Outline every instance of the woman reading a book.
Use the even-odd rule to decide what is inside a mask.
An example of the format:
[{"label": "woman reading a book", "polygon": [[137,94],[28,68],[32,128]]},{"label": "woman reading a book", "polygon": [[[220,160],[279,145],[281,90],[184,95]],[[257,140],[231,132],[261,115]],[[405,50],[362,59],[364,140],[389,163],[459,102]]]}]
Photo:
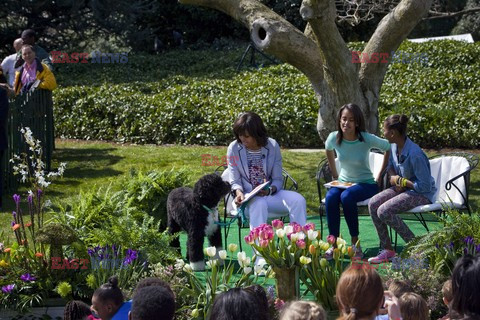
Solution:
[{"label": "woman reading a book", "polygon": [[374,196],[369,203],[369,211],[380,239],[381,250],[377,256],[369,259],[370,263],[380,263],[387,260],[391,260],[395,255],[386,226],[390,226],[407,242],[413,239],[414,235],[405,223],[398,215],[398,213],[407,211],[415,207],[431,203],[436,192],[435,181],[431,175],[430,164],[428,158],[419,146],[411,141],[406,135],[408,118],[406,115],[390,115],[384,122],[384,135],[392,145],[387,170],[389,174],[391,187]]},{"label": "woman reading a book", "polygon": [[[337,131],[331,132],[325,142],[326,155],[333,179],[346,185],[341,187],[333,186],[328,190],[325,201],[328,228],[330,234],[337,238],[340,233],[340,204],[342,205],[344,214],[349,230],[356,257],[360,259],[364,256],[361,248],[356,246],[359,234],[357,202],[370,198],[378,192],[378,186],[369,167],[369,153],[373,147],[387,152],[390,148],[389,142],[365,131],[365,121],[360,108],[354,104],[346,104],[340,108],[337,118]],[[335,150],[341,166],[340,172],[338,172],[335,163]],[[330,260],[333,256],[333,247],[326,252],[326,258]],[[379,175],[377,181],[381,180]],[[383,164],[386,166],[386,159]]]},{"label": "woman reading a book", "polygon": [[[233,125],[233,130],[236,140],[229,145],[227,153],[227,159],[238,159],[237,161],[228,163],[229,179],[235,197],[234,201],[237,206],[241,205],[245,198],[249,198],[245,208],[245,213],[249,220],[251,229],[267,222],[267,217],[275,217],[289,215],[291,222],[295,222],[303,226],[306,222],[306,201],[302,195],[293,191],[283,190],[282,159],[279,144],[273,139],[268,137],[266,129],[260,117],[255,112],[247,112],[240,115]],[[267,186],[250,198],[248,194],[267,181]]]}]

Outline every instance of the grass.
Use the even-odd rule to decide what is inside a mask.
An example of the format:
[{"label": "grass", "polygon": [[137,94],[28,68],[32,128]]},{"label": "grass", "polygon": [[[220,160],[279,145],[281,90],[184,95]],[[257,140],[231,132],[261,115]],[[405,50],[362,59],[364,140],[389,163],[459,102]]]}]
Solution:
[{"label": "grass", "polygon": [[[156,169],[187,168],[190,175],[191,185],[201,176],[214,171],[216,166],[202,166],[202,154],[209,154],[220,157],[226,154],[226,146],[214,147],[192,146],[180,146],[124,145],[102,142],[93,142],[70,140],[57,140],[56,144],[57,148],[53,156],[53,169],[61,162],[68,162],[64,177],[56,181],[48,188],[46,195],[54,204],[60,202],[75,202],[81,191],[86,191],[96,188],[110,186],[114,189],[119,187],[117,182],[122,178],[133,168],[140,170]],[[284,168],[299,182],[299,192],[307,199],[307,210],[311,220],[318,224],[318,197],[315,179],[315,173],[319,161],[324,158],[324,152],[304,152],[292,151],[282,150]],[[379,240],[368,216],[361,216],[360,221],[361,238],[365,247],[373,248],[375,252]],[[476,169],[472,172],[470,193],[470,197],[473,211],[478,213],[480,202],[480,170]],[[14,210],[13,201],[10,196],[4,198],[4,207],[0,215],[1,230],[8,230],[11,220],[11,211]],[[416,234],[424,232],[418,222],[410,223]],[[342,221],[342,233],[348,235],[348,230]],[[236,242],[236,231],[232,230],[231,241]],[[27,189],[23,187],[19,192],[23,196]],[[439,152],[427,152],[431,155]]]}]

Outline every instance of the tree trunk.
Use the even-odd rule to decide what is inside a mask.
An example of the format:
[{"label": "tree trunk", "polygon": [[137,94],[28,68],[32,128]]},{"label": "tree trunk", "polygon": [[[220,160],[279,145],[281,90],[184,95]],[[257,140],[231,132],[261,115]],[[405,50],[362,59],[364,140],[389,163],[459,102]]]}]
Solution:
[{"label": "tree trunk", "polygon": [[[229,15],[246,26],[250,31],[251,39],[258,49],[292,65],[305,74],[311,83],[319,105],[317,128],[320,138],[324,141],[330,132],[336,130],[337,111],[343,104],[352,103],[359,105],[365,116],[367,130],[374,133],[378,132],[378,106],[380,90],[389,63],[353,63],[352,54],[341,36],[335,23],[336,15],[335,0],[303,0],[300,12],[303,19],[308,22],[305,32],[301,32],[287,21],[257,0],[179,0],[180,3],[204,6],[219,10]],[[428,13],[432,0],[402,0],[388,15],[383,18],[364,50],[370,57],[372,53],[388,53],[397,49],[421,18]]]}]

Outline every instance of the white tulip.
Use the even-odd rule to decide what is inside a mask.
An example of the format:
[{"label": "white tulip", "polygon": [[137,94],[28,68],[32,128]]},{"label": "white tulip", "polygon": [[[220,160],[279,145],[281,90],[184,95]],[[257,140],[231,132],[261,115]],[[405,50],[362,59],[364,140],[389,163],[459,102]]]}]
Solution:
[{"label": "white tulip", "polygon": [[227,257],[227,251],[225,250],[221,250],[218,252],[220,259],[225,260]]},{"label": "white tulip", "polygon": [[316,239],[318,235],[318,231],[310,230],[308,230],[307,235],[308,239],[311,241],[315,240]]},{"label": "white tulip", "polygon": [[205,248],[205,253],[210,257],[214,257],[216,254],[216,247],[212,246],[213,247],[209,247]]},{"label": "white tulip", "polygon": [[244,269],[243,269],[245,274],[247,275],[251,273],[252,272],[252,268],[250,267],[244,267]]},{"label": "white tulip", "polygon": [[278,238],[282,238],[284,237],[286,233],[285,230],[281,229],[277,229],[276,232],[276,234]]}]

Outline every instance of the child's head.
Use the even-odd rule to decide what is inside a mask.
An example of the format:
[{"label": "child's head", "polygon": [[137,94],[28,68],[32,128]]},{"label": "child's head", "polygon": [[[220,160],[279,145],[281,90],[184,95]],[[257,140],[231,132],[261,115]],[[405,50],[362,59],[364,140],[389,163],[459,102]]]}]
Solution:
[{"label": "child's head", "polygon": [[398,280],[396,279],[392,281],[388,287],[388,291],[394,296],[398,298],[400,298],[404,293],[411,292],[413,291],[411,286],[407,282],[403,280]]},{"label": "child's head", "polygon": [[174,298],[174,294],[169,284],[163,280],[159,278],[153,277],[149,277],[143,279],[138,282],[134,292],[135,296],[136,292],[142,288],[147,287],[154,286],[158,286],[166,288],[172,295]]},{"label": "child's head", "polygon": [[360,141],[363,141],[363,136],[362,138],[361,132],[366,131],[365,120],[362,112],[359,106],[351,103],[343,105],[339,110],[337,116],[337,137],[336,141],[339,146],[343,138],[344,133],[350,132],[354,132]]},{"label": "child's head", "polygon": [[384,135],[389,142],[394,140],[395,136],[406,137],[408,118],[406,115],[395,114],[387,117],[384,122]]},{"label": "child's head", "polygon": [[253,289],[241,288],[233,288],[216,296],[211,309],[209,319],[217,319],[230,320],[234,319],[239,320],[249,320],[253,319],[260,320],[269,320],[269,313],[268,306],[265,305],[266,297],[265,291],[263,291],[264,298],[259,300],[259,292]]},{"label": "child's head", "polygon": [[170,289],[163,286],[154,285],[152,286],[148,286],[137,289],[133,299],[132,307],[129,316],[129,320],[157,320],[161,315],[161,319],[172,320],[175,314],[175,299]]},{"label": "child's head", "polygon": [[318,304],[312,301],[294,301],[286,304],[283,308],[280,315],[280,320],[327,320],[326,314],[323,308]]},{"label": "child's head", "polygon": [[109,278],[107,283],[103,284],[100,288],[96,289],[92,297],[92,307],[98,316],[103,320],[108,320],[112,318],[121,306],[124,300],[123,294],[118,285],[118,278],[115,276]]},{"label": "child's head", "polygon": [[452,281],[451,279],[447,279],[449,280],[445,281],[442,287],[442,289],[443,301],[445,305],[449,306],[453,299],[452,285]]},{"label": "child's head", "polygon": [[67,303],[64,309],[64,320],[83,320],[87,317],[92,314],[91,309],[90,311],[90,306],[85,303],[82,301],[76,300],[72,300]]},{"label": "child's head", "polygon": [[336,299],[341,315],[339,319],[344,320],[351,320],[363,318],[373,317],[382,305],[384,294],[383,286],[381,278],[375,270],[370,268],[354,268],[350,267],[342,273],[336,288]]},{"label": "child's head", "polygon": [[480,318],[480,300],[477,293],[480,286],[480,254],[475,255],[477,256],[466,255],[458,260],[453,271],[452,278],[452,286],[453,298],[451,308],[466,317],[476,318]]},{"label": "child's head", "polygon": [[267,145],[268,139],[267,131],[264,125],[262,120],[259,115],[253,112],[246,112],[241,114],[235,122],[233,126],[233,131],[236,138],[238,142],[244,144],[248,148],[251,146],[252,140],[260,147]]},{"label": "child's head", "polygon": [[419,295],[415,293],[411,292],[407,292],[402,295],[399,299],[400,312],[404,320],[427,320],[430,318],[429,313],[429,309],[427,304],[425,300]]}]

